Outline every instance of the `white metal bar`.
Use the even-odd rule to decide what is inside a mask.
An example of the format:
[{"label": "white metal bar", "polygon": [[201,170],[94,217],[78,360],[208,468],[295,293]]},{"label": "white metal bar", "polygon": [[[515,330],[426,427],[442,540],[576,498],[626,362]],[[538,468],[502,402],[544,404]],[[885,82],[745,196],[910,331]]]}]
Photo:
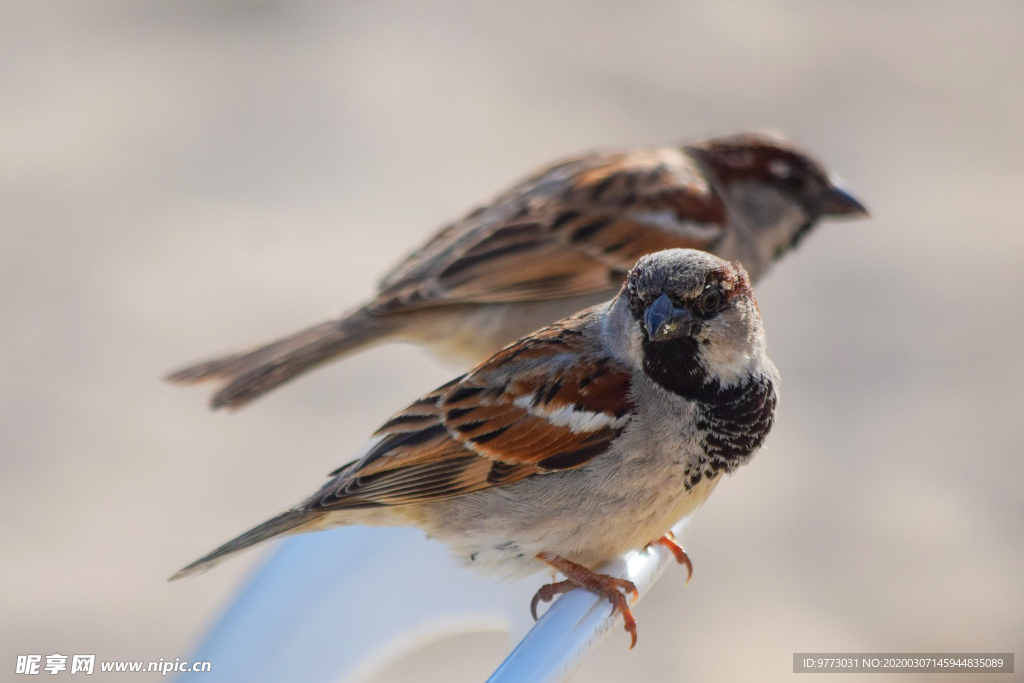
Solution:
[{"label": "white metal bar", "polygon": [[[553,683],[564,680],[606,636],[616,631],[615,645],[626,649],[630,643],[619,616],[611,617],[609,602],[579,589],[558,597],[535,625],[529,617],[529,601],[545,577],[538,576],[516,583],[501,583],[458,567],[442,544],[428,541],[417,530],[350,527],[286,539],[256,572],[201,641],[189,659],[214,663],[212,672],[179,675],[179,682],[228,683],[264,683],[296,679],[308,683],[334,683],[366,680],[389,663],[434,640],[459,633],[504,629],[523,639],[490,679],[490,683]],[[674,559],[668,550],[658,545],[647,551],[633,553],[600,569],[604,573],[633,580],[641,598]]]},{"label": "white metal bar", "polygon": [[[610,605],[607,600],[581,589],[577,589],[558,598],[490,678],[487,683],[560,683],[576,670],[589,653],[614,631],[621,633],[621,647],[629,647],[630,637],[623,629],[622,615],[612,615]],[[669,550],[657,544],[643,552],[633,552],[598,569],[602,573],[632,581],[637,586],[640,600],[670,565],[675,564],[675,558]],[[680,536],[681,523],[673,531]]]},{"label": "white metal bar", "polygon": [[437,639],[469,632],[506,631],[518,639],[534,625],[529,613],[529,601],[544,579],[538,576],[522,582],[502,583],[459,567],[443,544],[428,540],[415,529],[349,527],[284,539],[234,598],[188,657],[191,661],[211,661],[211,672],[180,674],[178,683],[275,683],[282,681],[329,683],[364,681],[392,662]]}]

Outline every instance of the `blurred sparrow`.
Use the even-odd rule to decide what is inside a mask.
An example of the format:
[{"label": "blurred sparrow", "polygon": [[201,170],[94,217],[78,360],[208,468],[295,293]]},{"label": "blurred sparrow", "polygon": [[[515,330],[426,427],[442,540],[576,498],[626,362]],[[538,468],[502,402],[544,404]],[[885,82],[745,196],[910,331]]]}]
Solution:
[{"label": "blurred sparrow", "polygon": [[640,256],[669,247],[699,248],[729,260],[740,260],[754,281],[806,234],[822,216],[866,216],[865,208],[830,179],[823,167],[808,154],[780,137],[749,133],[683,146],[586,155],[544,169],[440,232],[383,279],[375,298],[345,315],[260,347],[182,369],[167,378],[175,383],[215,382],[221,385],[211,400],[212,408],[240,406],[319,364],[383,340],[423,343],[464,365],[475,363],[534,330],[612,296]]},{"label": "blurred sparrow", "polygon": [[333,472],[330,481],[306,501],[231,541],[175,574],[176,579],[212,565],[226,556],[275,536],[349,525],[414,526],[443,541],[468,565],[507,576],[526,575],[548,566],[562,573],[566,580],[541,588],[532,605],[578,586],[609,599],[622,616],[635,644],[636,629],[625,595],[636,591],[630,582],[592,572],[597,565],[654,542],[667,543],[687,565],[684,552],[666,535],[671,526],[697,510],[725,474],[748,462],[762,444],[774,421],[779,375],[769,358],[758,309],[745,270],[699,250],[673,249],[642,257],[616,297],[543,329],[505,348],[473,370],[422,398],[385,423],[356,460]]}]

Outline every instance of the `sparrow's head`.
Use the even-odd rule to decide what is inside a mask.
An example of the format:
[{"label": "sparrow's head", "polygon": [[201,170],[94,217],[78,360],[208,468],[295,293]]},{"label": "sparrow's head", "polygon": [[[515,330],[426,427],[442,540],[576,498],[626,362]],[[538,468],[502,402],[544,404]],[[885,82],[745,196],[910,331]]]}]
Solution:
[{"label": "sparrow's head", "polygon": [[632,336],[642,357],[642,366],[649,377],[664,388],[691,398],[704,391],[706,384],[714,382],[719,386],[730,386],[744,381],[765,362],[765,341],[759,313],[746,271],[738,264],[730,263],[708,253],[687,249],[671,249],[647,255],[640,259],[630,274],[620,296],[627,297],[633,326]]},{"label": "sparrow's head", "polygon": [[697,160],[710,176],[716,190],[721,193],[730,209],[738,211],[754,230],[768,257],[774,259],[797,244],[801,237],[822,217],[867,217],[867,209],[853,196],[812,156],[782,136],[762,133],[744,133],[736,135],[715,138],[685,147],[685,151]]}]

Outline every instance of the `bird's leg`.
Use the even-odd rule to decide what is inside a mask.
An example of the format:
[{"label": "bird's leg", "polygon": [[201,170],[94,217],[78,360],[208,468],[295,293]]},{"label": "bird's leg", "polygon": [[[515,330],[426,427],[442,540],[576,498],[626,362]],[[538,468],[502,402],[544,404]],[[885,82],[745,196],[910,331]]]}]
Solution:
[{"label": "bird's leg", "polygon": [[607,599],[613,606],[612,614],[619,612],[623,617],[625,630],[631,634],[631,650],[637,641],[636,621],[630,610],[626,594],[630,594],[635,602],[638,596],[637,587],[630,581],[596,573],[580,565],[549,553],[539,553],[537,558],[549,565],[565,576],[567,580],[543,586],[534,597],[530,608],[536,620],[536,607],[539,601],[548,602],[556,596],[578,587]]},{"label": "bird's leg", "polygon": [[693,573],[693,565],[683,547],[676,541],[673,533],[670,531],[659,539],[648,546],[656,544],[660,545],[668,549],[674,556],[678,564],[687,566],[688,575],[685,586],[689,583]]}]

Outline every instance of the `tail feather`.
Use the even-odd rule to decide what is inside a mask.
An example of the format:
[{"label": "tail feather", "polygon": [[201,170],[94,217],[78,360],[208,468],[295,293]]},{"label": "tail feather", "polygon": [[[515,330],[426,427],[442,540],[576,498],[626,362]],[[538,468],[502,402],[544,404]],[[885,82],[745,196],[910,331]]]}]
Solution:
[{"label": "tail feather", "polygon": [[319,519],[323,513],[312,513],[300,510],[289,510],[258,526],[230,541],[198,560],[188,565],[170,577],[169,582],[202,572],[212,567],[227,557],[273,537],[296,530]]},{"label": "tail feather", "polygon": [[166,380],[172,383],[189,384],[218,380],[223,385],[211,398],[211,408],[216,409],[223,407],[237,408],[320,364],[344,355],[383,338],[395,329],[394,317],[376,315],[364,309],[359,309],[342,318],[321,323],[284,338],[250,350],[215,359],[182,369],[167,376]]}]

